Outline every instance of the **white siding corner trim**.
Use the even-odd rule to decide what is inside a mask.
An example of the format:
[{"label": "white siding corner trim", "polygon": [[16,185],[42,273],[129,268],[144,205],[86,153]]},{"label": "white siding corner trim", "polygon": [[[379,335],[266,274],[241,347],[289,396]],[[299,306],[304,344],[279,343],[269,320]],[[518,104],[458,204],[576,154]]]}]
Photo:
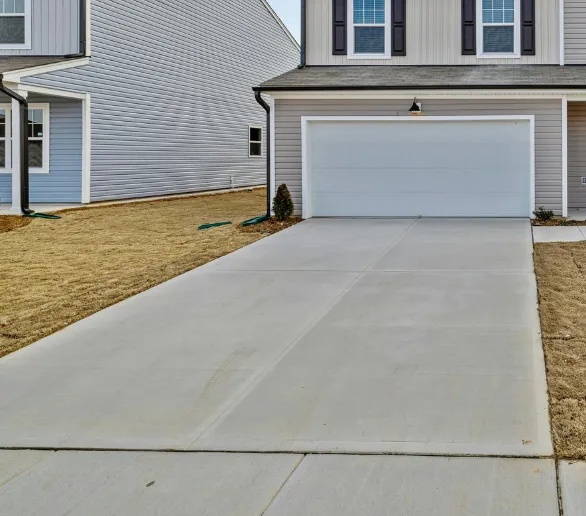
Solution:
[{"label": "white siding corner trim", "polygon": [[270,175],[270,185],[271,205],[276,193],[276,134],[275,113],[276,105],[274,97],[270,96],[270,105],[271,109],[270,114],[270,148],[271,152]]},{"label": "white siding corner trim", "polygon": [[562,100],[562,216],[567,218],[568,212],[568,97],[563,95]]},{"label": "white siding corner trim", "polygon": [[492,120],[501,121],[528,121],[530,133],[530,183],[529,187],[530,197],[529,201],[530,211],[526,216],[531,217],[536,206],[536,190],[535,186],[536,172],[535,147],[535,115],[487,115],[483,116],[426,116],[422,117],[406,116],[301,116],[301,186],[302,218],[307,219],[312,217],[311,198],[311,180],[310,165],[311,143],[309,135],[309,125],[313,122],[396,122],[418,124],[416,123],[470,121],[488,121]]}]

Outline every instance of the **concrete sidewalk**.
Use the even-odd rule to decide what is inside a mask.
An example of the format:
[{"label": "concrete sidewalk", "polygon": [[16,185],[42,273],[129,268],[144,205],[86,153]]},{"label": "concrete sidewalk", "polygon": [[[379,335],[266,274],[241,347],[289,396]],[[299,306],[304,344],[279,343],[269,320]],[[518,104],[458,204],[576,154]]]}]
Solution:
[{"label": "concrete sidewalk", "polygon": [[586,226],[555,226],[551,227],[533,227],[534,243],[563,242],[573,242],[586,241]]},{"label": "concrete sidewalk", "polygon": [[[502,516],[558,516],[555,468],[553,460],[519,459],[358,456],[318,456],[258,454],[4,451],[0,453],[0,515],[85,516],[364,516],[388,514],[427,516],[431,515]],[[578,516],[578,511],[567,515]]]}]

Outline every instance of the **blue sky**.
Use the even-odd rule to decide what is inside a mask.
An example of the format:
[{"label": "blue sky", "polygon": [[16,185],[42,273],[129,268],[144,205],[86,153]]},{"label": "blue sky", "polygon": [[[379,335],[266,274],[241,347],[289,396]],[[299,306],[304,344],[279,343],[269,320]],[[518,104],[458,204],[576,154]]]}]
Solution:
[{"label": "blue sky", "polygon": [[286,25],[293,35],[299,42],[300,39],[300,4],[299,0],[268,0],[270,4]]}]

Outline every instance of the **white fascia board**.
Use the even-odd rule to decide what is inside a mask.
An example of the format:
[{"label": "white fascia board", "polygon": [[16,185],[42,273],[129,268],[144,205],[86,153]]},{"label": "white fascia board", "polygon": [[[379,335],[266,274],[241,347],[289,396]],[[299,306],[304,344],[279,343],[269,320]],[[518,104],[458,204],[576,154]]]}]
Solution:
[{"label": "white fascia board", "polygon": [[19,84],[18,89],[22,91],[26,91],[30,93],[35,93],[43,95],[53,96],[83,100],[87,98],[89,94],[63,90],[53,88],[49,87],[39,86],[24,84]]},{"label": "white fascia board", "polygon": [[321,91],[265,91],[276,99],[395,99],[412,99],[416,97],[420,99],[431,98],[468,99],[485,99],[490,98],[495,99],[502,98],[533,99],[537,98],[546,99],[560,99],[565,96],[570,100],[586,100],[586,87],[585,89],[567,90],[448,90],[441,90],[371,90],[343,91],[337,90]]},{"label": "white fascia board", "polygon": [[22,78],[28,77],[36,75],[55,72],[90,64],[90,58],[87,57],[77,59],[73,58],[70,60],[44,65],[3,73],[4,80],[10,82],[19,83]]}]

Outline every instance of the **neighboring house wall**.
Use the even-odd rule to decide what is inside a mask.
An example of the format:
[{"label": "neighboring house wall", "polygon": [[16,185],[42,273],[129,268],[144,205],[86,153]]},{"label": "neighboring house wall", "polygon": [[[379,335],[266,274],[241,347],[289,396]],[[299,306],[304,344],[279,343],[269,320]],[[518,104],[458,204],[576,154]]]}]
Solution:
[{"label": "neighboring house wall", "polygon": [[586,2],[583,0],[564,0],[565,48],[565,64],[586,64]]},{"label": "neighboring house wall", "polygon": [[[440,99],[422,99],[425,115],[446,116],[521,115],[535,115],[536,145],[536,204],[554,210],[561,215],[562,209],[562,111],[561,100],[478,99],[464,100]],[[364,99],[328,100],[324,99],[300,100],[284,100],[276,99],[275,136],[275,148],[276,184],[287,183],[296,206],[297,213],[301,212],[302,171],[301,166],[301,116],[407,116],[410,105],[408,100],[386,100]]]},{"label": "neighboring house wall", "polygon": [[266,113],[255,101],[251,87],[295,67],[299,59],[298,49],[260,0],[235,0],[229,3],[182,0],[174,2],[157,2],[102,0],[92,2],[92,56],[90,65],[26,79],[28,83],[74,91],[91,93],[92,128],[91,201],[115,199],[227,188],[231,186],[259,185],[265,183],[266,163],[264,157],[248,158],[248,124],[265,126]]},{"label": "neighboring house wall", "polygon": [[0,56],[7,55],[65,55],[79,52],[79,0],[31,0],[31,38],[32,48],[24,50],[14,50],[0,49]]},{"label": "neighboring house wall", "polygon": [[[61,98],[40,96],[31,94],[28,99],[30,103],[50,103],[50,148],[49,173],[30,173],[30,202],[64,202],[77,203],[81,202],[82,141],[82,110],[81,101]],[[12,195],[11,188],[12,174],[1,173],[0,178],[0,203],[11,202]],[[0,103],[10,103],[9,98],[0,98]]]},{"label": "neighboring house wall", "polygon": [[581,178],[586,176],[586,102],[568,102],[568,208],[586,208],[586,185],[581,185]]},{"label": "neighboring house wall", "polygon": [[[462,55],[461,13],[463,0],[408,0],[406,17],[407,21],[407,56],[381,60],[373,59],[364,60],[352,59],[342,55],[332,55],[332,0],[307,0],[307,65],[478,65],[501,64],[560,64],[559,0],[536,0],[536,56],[524,56],[517,59],[488,59]],[[581,0],[574,0],[574,3],[585,3]]]}]

